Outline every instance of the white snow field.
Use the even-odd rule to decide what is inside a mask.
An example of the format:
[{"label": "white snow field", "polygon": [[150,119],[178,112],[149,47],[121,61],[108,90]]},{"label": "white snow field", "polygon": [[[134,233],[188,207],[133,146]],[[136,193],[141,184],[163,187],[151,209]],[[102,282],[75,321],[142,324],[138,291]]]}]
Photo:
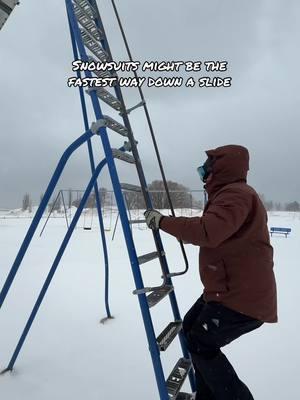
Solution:
[{"label": "white snow field", "polygon": [[[0,399],[11,400],[117,400],[121,399],[140,400],[155,400],[159,398],[137,297],[132,294],[134,284],[124,239],[120,225],[117,229],[115,239],[111,241],[113,228],[107,232],[110,264],[110,301],[111,311],[115,318],[104,325],[98,321],[105,316],[104,299],[104,270],[103,253],[98,229],[94,218],[92,231],[83,230],[81,221],[68,246],[15,365],[14,372],[0,376]],[[299,307],[300,301],[299,286],[300,278],[299,263],[295,261],[299,258],[300,214],[281,212],[269,213],[269,226],[291,227],[292,231],[290,237],[274,236],[271,240],[275,253],[275,270],[278,288],[279,324],[267,324],[227,346],[224,351],[236,369],[239,375],[249,386],[256,400],[300,399],[298,380],[300,362],[299,337],[300,322]],[[52,217],[42,237],[35,236],[0,313],[0,369],[6,368],[43,282],[49,270],[66,230],[65,219]],[[0,289],[4,282],[30,223],[30,218],[9,218],[6,213],[6,219],[0,218]],[[202,287],[198,273],[198,248],[187,244],[186,248],[190,263],[190,270],[186,275],[173,279],[182,316],[202,293]],[[151,310],[157,334],[172,320],[170,303],[167,298]],[[184,266],[176,239],[162,233],[171,271],[179,270]],[[147,228],[134,227],[134,237],[139,255],[155,250],[151,234]],[[162,356],[166,377],[181,355],[178,338]],[[160,283],[160,268],[157,260],[141,266],[145,285]]]}]

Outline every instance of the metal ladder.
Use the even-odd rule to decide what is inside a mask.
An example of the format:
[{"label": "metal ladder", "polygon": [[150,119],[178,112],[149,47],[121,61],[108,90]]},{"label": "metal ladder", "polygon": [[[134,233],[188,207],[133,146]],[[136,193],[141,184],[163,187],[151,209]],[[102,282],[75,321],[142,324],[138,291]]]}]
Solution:
[{"label": "metal ladder", "polygon": [[[152,231],[156,250],[148,254],[137,256],[130,225],[137,222],[128,218],[122,190],[130,190],[142,192],[147,208],[153,208],[137,147],[137,143],[134,138],[128,115],[135,107],[126,110],[120,86],[114,85],[113,90],[101,87],[89,88],[87,92],[91,99],[96,119],[91,128],[92,132],[100,136],[102,143],[117,203],[136,287],[135,293],[138,297],[145,327],[160,397],[161,400],[190,399],[191,395],[180,392],[187,375],[194,391],[194,375],[190,358],[186,348],[182,332],[182,324],[171,277],[178,274],[170,274],[161,238],[158,231]],[[89,61],[93,60],[100,63],[113,61],[105,32],[96,2],[92,0],[66,0],[66,4],[73,46],[77,48],[82,61]],[[150,312],[151,308],[168,296],[170,300],[174,318],[158,336],[155,334]],[[180,341],[183,355],[178,361],[166,380],[165,378],[159,353],[165,351],[178,335]],[[160,286],[144,287],[140,266],[157,258],[159,260],[164,280]],[[135,164],[140,183],[140,186],[124,183],[120,183],[115,163],[116,159],[126,163]],[[111,148],[107,130],[113,131],[129,140],[124,143],[123,150]],[[102,114],[101,106],[102,101],[122,117],[122,123],[111,117]],[[116,76],[115,72],[100,72],[95,71],[95,76]],[[85,71],[86,77],[92,77],[91,72]],[[75,49],[74,58],[79,58]]]}]

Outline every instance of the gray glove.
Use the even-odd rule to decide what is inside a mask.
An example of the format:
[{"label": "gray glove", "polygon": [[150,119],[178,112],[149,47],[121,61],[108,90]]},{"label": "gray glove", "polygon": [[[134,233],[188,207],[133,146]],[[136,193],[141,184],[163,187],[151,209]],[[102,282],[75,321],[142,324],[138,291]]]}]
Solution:
[{"label": "gray glove", "polygon": [[145,219],[146,217],[146,222],[149,228],[155,230],[159,229],[159,225],[161,220],[163,217],[163,215],[159,212],[157,210],[151,209],[149,209],[144,212]]}]

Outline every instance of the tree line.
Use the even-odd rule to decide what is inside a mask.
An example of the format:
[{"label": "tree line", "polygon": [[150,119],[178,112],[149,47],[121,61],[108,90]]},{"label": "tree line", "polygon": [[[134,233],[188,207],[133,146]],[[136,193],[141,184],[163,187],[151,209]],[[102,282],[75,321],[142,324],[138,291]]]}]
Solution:
[{"label": "tree line", "polygon": [[[171,200],[174,208],[203,209],[204,201],[195,198],[192,191],[185,186],[177,182],[167,181]],[[75,191],[71,189],[60,191],[48,204],[49,210],[61,211],[64,205],[69,210],[72,206],[77,208],[82,198],[83,191]],[[165,191],[163,181],[159,180],[155,180],[148,185],[148,187],[153,207],[159,209],[170,209],[168,197]],[[265,195],[261,193],[259,195],[267,211],[287,211],[300,212],[300,203],[295,201],[284,203],[274,201],[266,199]],[[141,191],[123,190],[125,201],[128,209],[145,209],[146,205]],[[102,206],[110,205],[114,205],[115,201],[111,193],[105,188],[100,188],[99,193],[100,201]],[[32,212],[32,199],[29,193],[25,193],[22,200],[22,210]],[[88,198],[85,208],[92,208],[96,207],[96,200],[94,191]],[[40,195],[40,202],[44,196]]]}]

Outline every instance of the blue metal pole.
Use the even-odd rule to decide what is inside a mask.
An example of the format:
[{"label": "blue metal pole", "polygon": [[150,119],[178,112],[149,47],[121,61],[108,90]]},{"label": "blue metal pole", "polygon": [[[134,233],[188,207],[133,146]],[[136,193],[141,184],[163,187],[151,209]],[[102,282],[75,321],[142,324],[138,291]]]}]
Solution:
[{"label": "blue metal pole", "polygon": [[3,287],[0,293],[0,308],[1,308],[8,292],[14,279],[25,254],[34,234],[41,219],[62,172],[68,160],[72,153],[90,138],[93,134],[90,130],[81,136],[68,147],[63,154],[58,164],[52,177],[38,209],[34,217],[25,237],[18,253],[7,278]]},{"label": "blue metal pole", "polygon": [[[105,234],[104,223],[102,214],[101,203],[97,181],[95,181],[94,189],[95,195],[98,214],[99,225],[100,229],[103,248],[103,252],[105,268],[105,305],[107,316],[107,318],[111,318],[111,314],[109,304],[109,262],[108,253]],[[82,110],[85,129],[88,130],[89,126],[87,113],[87,109],[84,94],[83,88],[79,87],[80,98]],[[68,14],[68,19],[70,32],[74,58],[76,61],[78,58],[78,53],[75,39],[73,31],[71,25],[70,20]],[[92,144],[90,138],[87,142],[92,175],[95,170],[95,165]],[[82,76],[78,70],[77,73],[77,77],[79,78]]]},{"label": "blue metal pole", "polygon": [[[107,162],[108,167],[116,198],[120,214],[121,222],[126,242],[135,284],[137,289],[142,289],[144,286],[140,270],[136,252],[130,228],[125,205],[115,164],[113,158],[111,147],[105,127],[101,127],[99,131]],[[146,331],[150,352],[152,359],[159,392],[161,400],[169,400],[165,380],[164,374],[161,363],[159,350],[156,341],[154,329],[147,301],[145,294],[139,294],[138,298]],[[79,50],[81,58],[86,61],[87,57],[82,41],[80,32],[78,27],[71,0],[66,0],[66,4],[71,24]],[[97,120],[103,118],[101,108],[95,91],[91,93],[91,98]],[[85,75],[91,76],[88,70]]]},{"label": "blue metal pole", "polygon": [[69,228],[65,236],[49,272],[35,304],[28,320],[21,336],[11,359],[7,367],[2,373],[12,370],[16,360],[23,345],[29,331],[45,295],[55,273],[62,257],[67,246],[78,221],[88,198],[94,186],[95,181],[102,169],[106,163],[106,160],[103,160],[97,167],[89,183],[72,220]]}]

